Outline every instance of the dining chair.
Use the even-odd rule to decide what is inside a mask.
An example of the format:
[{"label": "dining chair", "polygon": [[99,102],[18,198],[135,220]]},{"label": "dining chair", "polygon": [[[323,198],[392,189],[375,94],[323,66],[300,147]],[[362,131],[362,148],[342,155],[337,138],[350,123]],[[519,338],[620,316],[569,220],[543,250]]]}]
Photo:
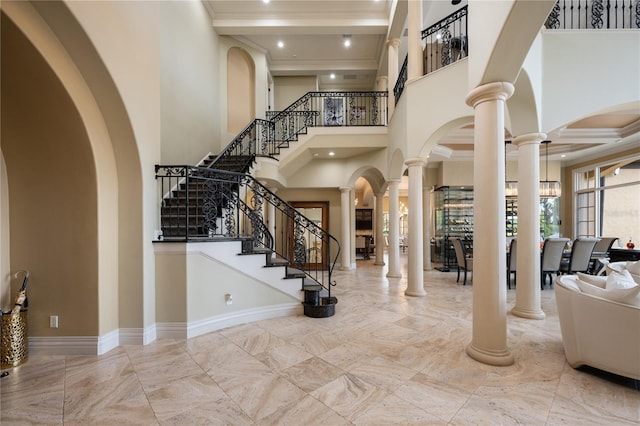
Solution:
[{"label": "dining chair", "polygon": [[586,272],[590,269],[591,263],[591,255],[598,240],[598,238],[578,238],[572,243],[571,253],[568,261],[563,261],[560,266],[560,272],[564,274],[573,274],[579,272]]},{"label": "dining chair", "polygon": [[595,245],[593,249],[594,254],[595,253],[607,253],[611,248],[615,242],[619,238],[617,237],[601,237]]},{"label": "dining chair", "polygon": [[553,285],[551,274],[555,274],[558,275],[560,271],[560,266],[564,250],[570,240],[567,238],[546,238],[542,250],[540,266],[541,264],[541,289],[544,289],[547,275],[550,277],[550,285]]},{"label": "dining chair", "polygon": [[463,241],[459,238],[455,237],[451,239],[456,255],[457,265],[457,278],[456,282],[459,282],[460,274],[461,269],[464,272],[463,285],[466,285],[467,271],[473,271],[473,260],[472,256],[468,255],[465,248]]},{"label": "dining chair", "polygon": [[511,287],[511,276],[513,273],[513,284],[516,285],[516,279],[517,273],[516,275],[517,257],[517,239],[513,238],[511,241],[509,251],[509,255],[507,259],[507,286],[509,290]]},{"label": "dining chair", "polygon": [[608,262],[609,255],[609,251],[615,242],[619,237],[601,237],[594,247],[591,255],[591,259],[589,271],[592,274],[597,274],[603,270],[606,261]]}]

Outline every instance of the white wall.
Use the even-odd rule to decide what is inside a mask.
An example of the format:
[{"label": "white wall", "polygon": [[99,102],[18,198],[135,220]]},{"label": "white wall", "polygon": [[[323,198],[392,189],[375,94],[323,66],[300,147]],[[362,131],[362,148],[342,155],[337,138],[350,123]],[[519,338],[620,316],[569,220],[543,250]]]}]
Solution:
[{"label": "white wall", "polygon": [[599,111],[612,107],[632,103],[637,112],[640,95],[640,30],[623,30],[609,31],[603,30],[543,31],[543,60],[544,64],[542,110],[542,131],[547,132]]}]

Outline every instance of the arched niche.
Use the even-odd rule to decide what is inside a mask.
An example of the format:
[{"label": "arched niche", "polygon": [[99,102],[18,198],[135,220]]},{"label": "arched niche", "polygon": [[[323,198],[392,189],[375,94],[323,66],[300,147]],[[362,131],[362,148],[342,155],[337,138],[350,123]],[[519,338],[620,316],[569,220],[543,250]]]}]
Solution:
[{"label": "arched niche", "polygon": [[231,134],[236,134],[242,131],[255,117],[255,65],[250,55],[245,51],[238,47],[233,47],[228,50],[227,57],[227,131]]}]

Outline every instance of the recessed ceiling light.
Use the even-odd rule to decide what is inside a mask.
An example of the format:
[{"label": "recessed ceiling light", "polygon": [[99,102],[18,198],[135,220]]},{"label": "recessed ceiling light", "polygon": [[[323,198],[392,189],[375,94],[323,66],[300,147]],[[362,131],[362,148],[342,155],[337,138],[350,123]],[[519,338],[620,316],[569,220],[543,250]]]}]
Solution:
[{"label": "recessed ceiling light", "polygon": [[284,46],[284,42],[280,40],[281,41],[278,41],[277,45],[279,48],[283,48]]},{"label": "recessed ceiling light", "polygon": [[267,4],[270,3],[270,0],[263,0],[263,3]]},{"label": "recessed ceiling light", "polygon": [[330,76],[331,79],[335,79],[336,75],[333,73],[331,73]]},{"label": "recessed ceiling light", "polygon": [[562,155],[559,157],[564,158],[566,157],[566,154],[560,154]]},{"label": "recessed ceiling light", "polygon": [[317,157],[320,155],[318,153],[314,153],[313,156],[313,157]]},{"label": "recessed ceiling light", "polygon": [[335,156],[335,152],[331,151],[327,154],[330,156]]},{"label": "recessed ceiling light", "polygon": [[343,35],[343,43],[344,47],[350,47],[351,45],[351,35]]}]

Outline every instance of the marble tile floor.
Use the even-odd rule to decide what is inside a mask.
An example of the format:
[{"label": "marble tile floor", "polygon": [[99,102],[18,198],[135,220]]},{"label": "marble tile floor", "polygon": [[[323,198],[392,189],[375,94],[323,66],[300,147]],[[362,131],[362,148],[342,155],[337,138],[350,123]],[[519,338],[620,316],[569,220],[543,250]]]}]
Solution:
[{"label": "marble tile floor", "polygon": [[[542,294],[542,306],[548,318],[534,321],[508,315],[508,344],[517,361],[510,367],[494,367],[475,362],[464,351],[471,339],[473,286],[456,283],[455,273],[425,272],[426,298],[405,297],[406,279],[386,279],[387,267],[373,266],[373,260],[358,261],[356,270],[336,273],[338,302],[334,318],[315,319],[302,316],[273,319],[233,327],[186,340],[158,340],[147,346],[121,346],[102,356],[31,356],[26,364],[10,370],[10,375],[1,379],[0,421],[2,425],[46,424],[51,425],[305,425],[640,425],[640,394],[638,382],[594,370],[573,370],[564,357],[553,291],[546,288]],[[508,308],[513,306],[515,293],[513,289],[508,292]]]}]

